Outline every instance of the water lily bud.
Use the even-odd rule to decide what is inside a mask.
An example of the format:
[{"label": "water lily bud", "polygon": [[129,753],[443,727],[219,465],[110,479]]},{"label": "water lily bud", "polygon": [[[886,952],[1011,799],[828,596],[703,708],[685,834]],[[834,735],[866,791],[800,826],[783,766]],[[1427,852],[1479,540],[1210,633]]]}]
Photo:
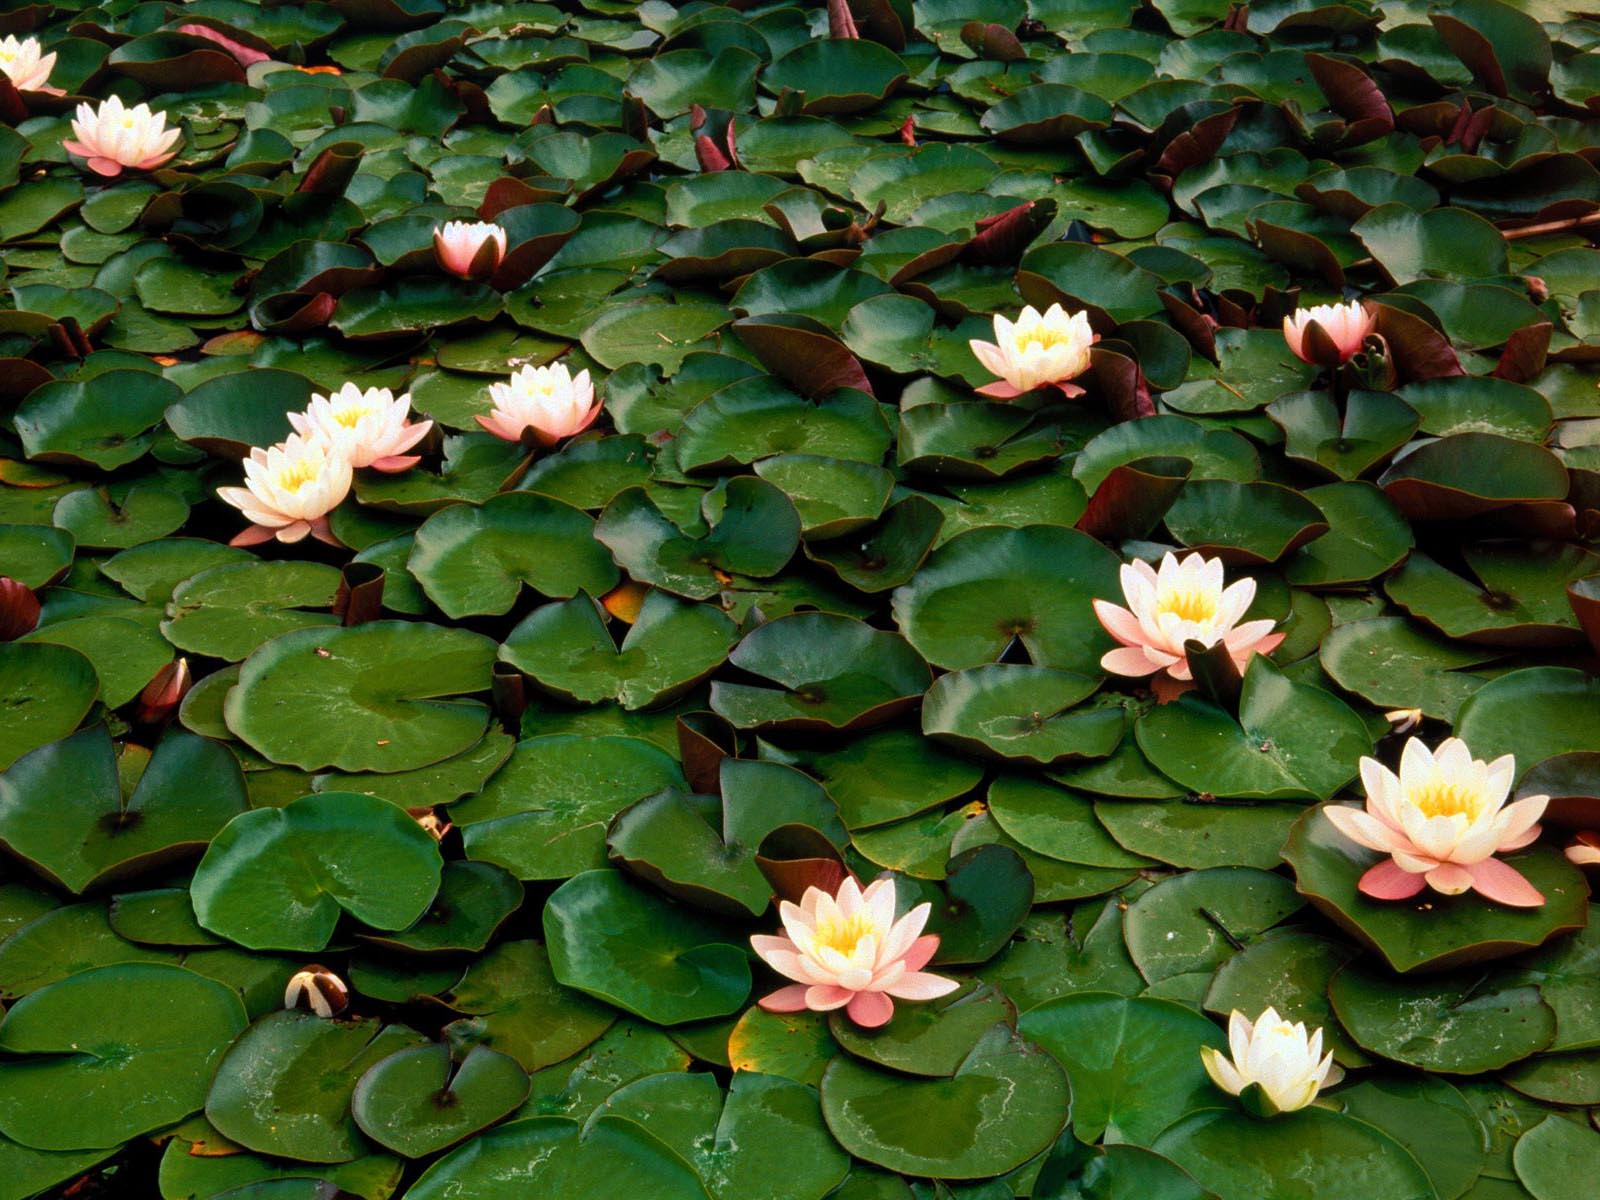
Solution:
[{"label": "water lily bud", "polygon": [[319,964],[311,964],[290,977],[285,993],[284,1008],[306,1010],[321,1018],[327,1019],[340,1015],[349,1005],[349,988],[336,974]]},{"label": "water lily bud", "polygon": [[1081,394],[1082,388],[1067,382],[1083,374],[1091,366],[1090,348],[1098,340],[1084,312],[1069,314],[1058,304],[1053,304],[1042,314],[1030,306],[1024,308],[1015,323],[996,313],[994,319],[995,343],[973,339],[968,342],[973,353],[984,367],[1000,377],[1000,381],[977,389],[978,393],[996,399],[1010,399],[1043,386],[1053,386],[1068,397]]},{"label": "water lily bud", "polygon": [[1548,284],[1542,277],[1528,275],[1523,278],[1531,302],[1537,305],[1544,303],[1550,296]]},{"label": "water lily bud", "polygon": [[465,222],[453,221],[433,230],[433,239],[437,261],[444,270],[465,279],[483,280],[492,276],[507,250],[507,231],[500,225],[488,222]]},{"label": "water lily bud", "polygon": [[1387,711],[1383,714],[1385,719],[1390,723],[1393,733],[1405,733],[1416,727],[1423,720],[1424,713],[1418,708],[1404,708]]},{"label": "water lily bud", "polygon": [[1272,632],[1274,621],[1264,619],[1239,623],[1256,596],[1256,582],[1248,577],[1224,588],[1223,561],[1193,553],[1180,560],[1168,552],[1157,569],[1140,559],[1121,567],[1121,579],[1127,609],[1098,598],[1092,602],[1099,621],[1122,646],[1105,654],[1100,663],[1107,672],[1130,677],[1156,676],[1157,694],[1167,699],[1188,688],[1192,679],[1185,646],[1191,639],[1208,648],[1222,642],[1242,675],[1253,655],[1271,653],[1286,635]]},{"label": "water lily bud", "polygon": [[408,815],[412,816],[425,831],[437,841],[442,840],[453,827],[452,823],[431,807],[407,808]]},{"label": "water lily bud", "polygon": [[42,607],[33,591],[15,579],[0,575],[0,642],[12,641],[36,628]]},{"label": "water lily bud", "polygon": [[182,135],[180,128],[167,128],[165,114],[153,112],[143,103],[127,108],[118,96],[112,95],[97,108],[81,103],[71,124],[75,139],[65,140],[61,145],[70,153],[84,160],[90,170],[105,177],[115,177],[127,169],[150,170],[168,161],[177,154],[174,148]]},{"label": "water lily bud", "polygon": [[490,384],[488,390],[495,405],[489,415],[477,415],[476,420],[485,430],[507,441],[520,443],[526,434],[540,445],[547,447],[583,431],[599,416],[601,406],[586,368],[573,377],[564,363],[557,362],[544,366],[524,366],[507,381]]},{"label": "water lily bud", "polygon": [[192,679],[186,657],[180,657],[160,669],[138,696],[136,718],[141,724],[151,725],[165,723],[176,711],[192,685]]},{"label": "water lily bud", "polygon": [[1360,775],[1367,794],[1365,809],[1329,804],[1321,811],[1340,832],[1360,845],[1390,856],[1363,873],[1358,885],[1361,892],[1376,899],[1405,900],[1428,887],[1450,896],[1471,890],[1513,908],[1542,906],[1545,897],[1516,869],[1493,856],[1521,848],[1537,839],[1548,796],[1539,794],[1506,804],[1515,771],[1515,756],[1507,754],[1489,763],[1474,759],[1464,741],[1450,737],[1432,751],[1415,736],[1403,748],[1398,776],[1370,756],[1360,759]]},{"label": "water lily bud", "polygon": [[846,877],[833,896],[815,887],[807,888],[799,905],[781,900],[779,910],[785,933],[777,936],[753,935],[750,942],[758,955],[778,973],[797,982],[761,998],[758,1005],[768,1012],[829,1011],[842,1008],[853,1022],[869,1029],[885,1024],[894,1014],[894,999],[932,1000],[958,989],[959,982],[921,971],[938,947],[939,936],[921,934],[932,908],[925,901],[897,920],[894,880],[881,878],[862,890],[854,878]]},{"label": "water lily bud", "polygon": [[1332,1053],[1322,1054],[1322,1028],[1309,1033],[1303,1023],[1289,1023],[1270,1006],[1253,1022],[1236,1009],[1230,1016],[1228,1031],[1231,1058],[1211,1047],[1201,1048],[1202,1063],[1216,1086],[1238,1098],[1253,1115],[1264,1117],[1295,1111],[1309,1105],[1321,1089],[1339,1083],[1344,1073],[1333,1062]]},{"label": "water lily bud", "polygon": [[1316,306],[1298,310],[1283,319],[1284,337],[1292,353],[1307,363],[1324,366],[1336,366],[1348,361],[1362,350],[1365,339],[1376,328],[1376,316],[1365,310],[1358,300],[1341,304]]}]

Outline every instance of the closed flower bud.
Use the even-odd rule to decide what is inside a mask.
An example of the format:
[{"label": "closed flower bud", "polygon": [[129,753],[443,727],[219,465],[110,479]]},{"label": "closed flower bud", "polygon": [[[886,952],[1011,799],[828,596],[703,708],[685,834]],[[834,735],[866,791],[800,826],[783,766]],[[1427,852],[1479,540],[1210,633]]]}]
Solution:
[{"label": "closed flower bud", "polygon": [[336,974],[319,964],[311,964],[292,976],[285,990],[284,1009],[302,1009],[324,1019],[335,1017],[344,1012],[349,1004],[349,988]]},{"label": "closed flower bud", "polygon": [[141,724],[157,724],[165,722],[175,713],[193,683],[186,657],[180,657],[160,669],[139,695],[135,717]]},{"label": "closed flower bud", "polygon": [[0,642],[12,641],[36,628],[41,610],[40,604],[33,591],[17,580],[0,575]]}]

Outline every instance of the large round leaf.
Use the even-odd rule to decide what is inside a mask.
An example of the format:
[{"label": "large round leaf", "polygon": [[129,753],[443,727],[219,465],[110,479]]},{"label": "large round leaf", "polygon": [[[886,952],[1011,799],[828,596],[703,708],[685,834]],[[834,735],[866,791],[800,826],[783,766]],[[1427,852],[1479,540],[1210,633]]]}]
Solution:
[{"label": "large round leaf", "polygon": [[399,1051],[375,1064],[360,1079],[352,1096],[352,1115],[362,1131],[382,1145],[409,1158],[420,1158],[449,1146],[504,1117],[520,1105],[529,1091],[529,1077],[515,1059],[480,1046],[468,1052],[460,1063],[453,1063],[448,1046],[433,1044]]},{"label": "large round leaf", "polygon": [[997,1024],[978,1042],[949,1078],[908,1079],[841,1055],[830,1064],[821,1082],[823,1111],[835,1139],[854,1156],[892,1171],[949,1179],[972,1179],[998,1175],[1019,1166],[1051,1143],[1069,1118],[1071,1094],[1066,1075],[1049,1054],[1024,1040],[1004,1024]]},{"label": "large round leaf", "polygon": [[99,691],[99,681],[89,660],[75,649],[49,643],[0,643],[0,704],[7,716],[0,724],[0,767],[8,766],[26,753],[71,733],[90,709]]},{"label": "large round leaf", "polygon": [[652,895],[617,871],[597,870],[577,875],[558,888],[544,907],[543,926],[555,976],[561,983],[588,993],[655,1023],[669,1025],[727,1015],[745,1003],[752,982],[746,950],[717,924]]},{"label": "large round leaf", "polygon": [[1519,774],[1545,759],[1573,752],[1600,751],[1600,681],[1582,671],[1570,668],[1532,667],[1503,674],[1478,690],[1457,710],[1456,733],[1471,746],[1474,756],[1488,760],[1507,753],[1516,755]]},{"label": "large round leaf", "polygon": [[[343,770],[402,771],[429,765],[459,753],[481,739],[488,722],[487,706],[462,694],[488,691],[496,647],[489,639],[463,630],[397,621],[381,621],[347,628],[303,629],[279,636],[253,652],[240,669],[239,684],[228,693],[224,710],[229,729],[273,761],[310,770],[334,767]],[[306,721],[308,711],[315,711],[316,721]]]},{"label": "large round leaf", "polygon": [[408,565],[430,599],[452,618],[480,614],[499,614],[510,610],[524,584],[545,596],[567,598],[582,590],[598,596],[613,587],[618,576],[604,548],[594,542],[594,521],[572,505],[536,493],[509,493],[489,500],[479,506],[457,505],[441,510],[418,529]]},{"label": "large round leaf", "polygon": [[202,1107],[213,1070],[229,1043],[246,1026],[243,1006],[230,988],[179,967],[153,963],[104,966],[83,971],[41,989],[15,1003],[0,1025],[0,1048],[13,1057],[0,1064],[0,1132],[20,1143],[40,1150],[73,1150],[112,1147],[136,1136],[177,1122]]},{"label": "large round leaf", "polygon": [[261,809],[237,816],[215,837],[196,871],[190,890],[196,915],[204,928],[252,949],[320,950],[327,946],[342,912],[376,929],[404,929],[424,914],[438,889],[442,864],[436,842],[408,814],[383,800],[357,793],[326,792],[304,797],[281,809]]},{"label": "large round leaf", "polygon": [[102,725],[31,752],[0,775],[0,841],[71,891],[81,893],[97,882],[120,877],[199,851],[235,816],[248,807],[243,777],[233,756],[221,745],[179,730],[169,735],[152,755],[131,795],[124,797],[112,740]]},{"label": "large round leaf", "polygon": [[1092,612],[1091,599],[1119,597],[1118,559],[1101,545],[1077,530],[1037,525],[1018,529],[980,528],[956,536],[936,550],[911,582],[893,592],[893,611],[898,627],[927,660],[945,669],[959,669],[996,661],[1014,641],[1022,644],[1036,665],[1093,674],[1098,673],[1100,656],[1114,645]]}]

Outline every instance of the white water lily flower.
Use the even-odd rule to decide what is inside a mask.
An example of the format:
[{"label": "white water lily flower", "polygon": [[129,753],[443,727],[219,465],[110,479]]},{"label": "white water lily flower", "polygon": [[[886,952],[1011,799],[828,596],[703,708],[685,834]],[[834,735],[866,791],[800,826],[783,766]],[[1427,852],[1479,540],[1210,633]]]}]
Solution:
[{"label": "white water lily flower", "polygon": [[1342,834],[1363,846],[1391,856],[1368,870],[1358,882],[1361,892],[1378,899],[1405,900],[1427,887],[1451,896],[1472,889],[1510,907],[1536,907],[1545,899],[1518,870],[1492,856],[1524,847],[1537,839],[1549,796],[1537,795],[1506,804],[1515,773],[1515,757],[1507,754],[1489,763],[1474,759],[1464,741],[1449,737],[1433,751],[1413,736],[1402,751],[1398,777],[1370,756],[1360,759],[1360,775],[1367,794],[1366,809],[1330,804],[1322,811]]},{"label": "white water lily flower", "polygon": [[492,275],[505,255],[508,240],[506,228],[494,223],[452,221],[433,229],[433,239],[437,261],[444,270],[465,279],[485,279]]},{"label": "white water lily flower", "polygon": [[489,415],[475,418],[485,430],[507,441],[520,442],[525,431],[530,431],[541,445],[550,446],[587,428],[598,416],[602,407],[586,369],[572,376],[565,364],[557,362],[544,366],[524,366],[507,381],[490,384],[488,389],[495,406]]},{"label": "white water lily flower", "polygon": [[18,91],[52,91],[60,94],[58,89],[47,89],[48,80],[57,59],[56,53],[42,54],[39,40],[32,38],[19,39],[11,34],[0,39],[0,74],[4,74]]},{"label": "white water lily flower", "polygon": [[1253,1022],[1236,1009],[1231,1013],[1228,1029],[1231,1058],[1211,1047],[1201,1048],[1202,1063],[1216,1086],[1237,1097],[1258,1116],[1269,1116],[1298,1110],[1310,1104],[1321,1089],[1339,1083],[1344,1072],[1334,1063],[1332,1053],[1323,1054],[1321,1027],[1308,1034],[1305,1024],[1288,1022],[1270,1006]]},{"label": "white water lily flower", "polygon": [[1120,573],[1127,609],[1101,599],[1093,600],[1093,609],[1106,630],[1122,645],[1104,655],[1100,665],[1110,673],[1132,677],[1157,675],[1158,693],[1175,694],[1192,680],[1184,645],[1191,639],[1209,647],[1221,641],[1242,674],[1252,655],[1271,653],[1286,635],[1272,632],[1274,621],[1264,619],[1239,623],[1255,598],[1256,582],[1248,577],[1225,587],[1223,561],[1192,552],[1180,561],[1171,553],[1164,555],[1158,570],[1140,559],[1124,565]]},{"label": "white water lily flower", "polygon": [[239,509],[253,524],[229,544],[240,546],[257,544],[274,538],[285,543],[298,542],[309,534],[333,545],[340,544],[329,529],[327,516],[348,494],[353,479],[350,459],[334,444],[322,438],[291,434],[285,441],[267,449],[255,448],[244,463],[245,487],[218,487],[218,498]]},{"label": "white water lily flower", "polygon": [[1015,323],[996,313],[994,319],[995,343],[972,339],[968,344],[984,367],[1000,377],[1000,381],[977,389],[980,394],[999,399],[1009,399],[1048,384],[1056,387],[1067,396],[1081,395],[1082,389],[1068,382],[1084,373],[1090,365],[1090,347],[1098,340],[1084,312],[1069,314],[1058,304],[1053,304],[1042,314],[1030,306],[1024,308]]},{"label": "white water lily flower", "polygon": [[893,1017],[894,999],[931,1000],[956,990],[959,982],[922,971],[940,943],[937,935],[921,934],[932,908],[924,902],[897,920],[894,880],[881,878],[862,890],[854,878],[846,877],[833,896],[815,887],[807,888],[799,905],[783,900],[779,910],[785,933],[777,936],[755,935],[750,939],[757,954],[778,973],[797,982],[761,998],[760,1007],[770,1012],[825,1011],[844,1008],[849,1019],[864,1027],[878,1027]]},{"label": "white water lily flower", "polygon": [[361,389],[349,382],[328,396],[314,394],[306,411],[287,415],[292,428],[306,438],[321,437],[339,447],[354,468],[371,468],[384,472],[403,471],[420,461],[419,456],[404,454],[427,434],[434,423],[430,420],[410,424],[410,395],[395,396],[388,388]]},{"label": "white water lily flower", "polygon": [[127,108],[115,94],[95,109],[86,103],[79,105],[72,127],[76,140],[66,139],[62,145],[68,152],[84,159],[89,169],[102,176],[115,177],[127,169],[149,170],[175,157],[174,148],[181,136],[181,129],[167,127],[165,114],[153,112],[143,103]]}]

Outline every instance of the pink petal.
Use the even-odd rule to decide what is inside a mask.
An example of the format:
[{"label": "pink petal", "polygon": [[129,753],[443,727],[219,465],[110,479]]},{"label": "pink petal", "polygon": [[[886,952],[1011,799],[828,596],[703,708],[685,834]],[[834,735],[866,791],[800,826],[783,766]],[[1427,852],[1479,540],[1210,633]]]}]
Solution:
[{"label": "pink petal", "polygon": [[814,985],[806,988],[805,999],[806,1007],[814,1011],[829,1011],[843,1007],[849,1003],[856,993],[849,989],[834,985]]},{"label": "pink petal", "polygon": [[1127,609],[1104,600],[1096,599],[1091,602],[1095,613],[1107,632],[1126,646],[1140,646],[1143,640],[1142,629],[1136,617]]},{"label": "pink petal", "polygon": [[907,972],[916,972],[929,961],[937,949],[940,940],[938,934],[927,934],[916,939],[902,957],[901,960]]},{"label": "pink petal", "polygon": [[1505,853],[1520,849],[1535,842],[1541,834],[1542,830],[1541,825],[1535,824],[1521,833],[1504,838],[1496,848],[1496,853]]},{"label": "pink petal", "polygon": [[1454,863],[1444,862],[1424,875],[1428,885],[1439,892],[1449,895],[1456,895],[1468,890],[1476,884],[1471,870]]},{"label": "pink petal", "polygon": [[793,984],[779,989],[761,998],[758,1002],[759,1007],[768,1012],[791,1012],[802,1011],[807,1008],[806,998],[808,989],[804,984]]},{"label": "pink petal", "polygon": [[976,393],[994,399],[1012,399],[1024,393],[1011,384],[1004,381],[1000,381],[975,389]]},{"label": "pink petal", "polygon": [[372,469],[384,473],[397,473],[402,472],[414,466],[421,461],[420,456],[400,455],[378,458],[369,464]]},{"label": "pink petal", "polygon": [[1343,805],[1327,805],[1323,810],[1324,817],[1347,838],[1361,846],[1386,854],[1392,854],[1396,849],[1405,848],[1405,839],[1362,810]]},{"label": "pink petal", "polygon": [[1487,898],[1511,907],[1538,907],[1546,901],[1543,895],[1517,870],[1501,860],[1490,858],[1465,868],[1472,878],[1472,887]]},{"label": "pink petal", "polygon": [[108,178],[116,177],[122,173],[123,165],[111,159],[98,156],[92,156],[86,159],[86,164],[93,172]]},{"label": "pink petal", "polygon": [[865,1028],[876,1028],[885,1024],[893,1017],[894,1007],[892,999],[883,993],[862,991],[855,994],[848,1004],[847,1013],[851,1020]]},{"label": "pink petal", "polygon": [[269,527],[253,524],[229,541],[229,545],[237,547],[256,545],[272,540],[277,532]]},{"label": "pink petal", "polygon": [[920,1001],[936,999],[955,991],[960,985],[959,981],[924,972],[918,971],[909,973],[885,990],[896,998]]},{"label": "pink petal", "polygon": [[1152,692],[1159,703],[1164,704],[1172,702],[1184,694],[1194,689],[1195,685],[1189,678],[1176,679],[1166,673],[1154,677],[1151,683]]},{"label": "pink petal", "polygon": [[1062,393],[1065,398],[1073,398],[1085,394],[1085,389],[1075,384],[1066,382],[1056,382],[1049,385],[1055,387]]},{"label": "pink petal", "polygon": [[1109,651],[1102,657],[1100,665],[1102,669],[1114,674],[1135,678],[1149,675],[1161,668],[1148,657],[1144,648],[1124,646]]},{"label": "pink petal", "polygon": [[1406,872],[1392,860],[1384,860],[1366,871],[1357,885],[1361,892],[1376,899],[1389,900],[1405,900],[1415,895],[1425,887],[1425,876]]}]

